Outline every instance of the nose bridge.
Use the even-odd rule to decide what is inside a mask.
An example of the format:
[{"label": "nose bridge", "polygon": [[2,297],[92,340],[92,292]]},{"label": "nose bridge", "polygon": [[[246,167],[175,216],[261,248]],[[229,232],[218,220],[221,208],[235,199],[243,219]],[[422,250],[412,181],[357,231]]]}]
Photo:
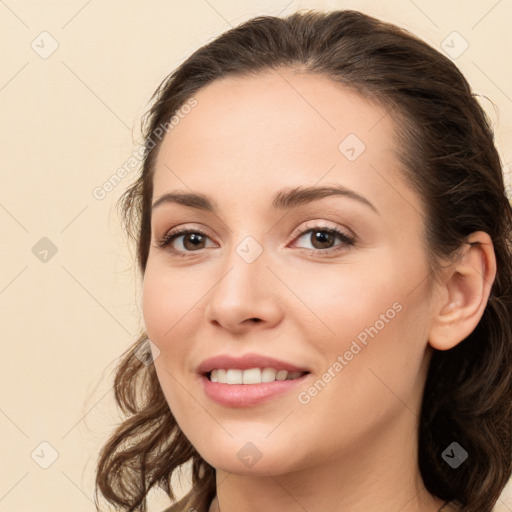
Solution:
[{"label": "nose bridge", "polygon": [[222,275],[224,276],[215,288],[215,295],[223,301],[232,301],[240,304],[246,301],[248,305],[256,299],[261,291],[260,286],[265,279],[269,277],[264,275],[269,272],[265,265],[266,259],[262,245],[253,237],[249,235],[245,237],[242,241],[238,243],[234,242],[230,247],[221,266],[223,270]]},{"label": "nose bridge", "polygon": [[[268,280],[274,277],[267,267],[268,261],[267,253],[260,242],[250,235],[245,235],[240,242],[231,244],[227,253],[223,255],[223,261],[219,265],[219,279],[208,297],[207,315],[210,320],[214,320],[227,327],[234,328],[246,320],[257,318],[269,322],[274,322],[280,315],[279,301],[275,293],[270,291],[274,286],[269,285]],[[235,235],[232,240],[237,240]]]}]

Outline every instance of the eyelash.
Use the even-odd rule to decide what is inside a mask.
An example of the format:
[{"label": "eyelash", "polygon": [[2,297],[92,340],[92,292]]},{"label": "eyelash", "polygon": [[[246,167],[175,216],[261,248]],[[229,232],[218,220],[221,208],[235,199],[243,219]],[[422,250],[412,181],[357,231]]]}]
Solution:
[{"label": "eyelash", "polygon": [[[322,256],[331,255],[347,247],[355,246],[355,237],[349,235],[335,228],[330,227],[316,226],[311,227],[306,225],[306,229],[296,230],[293,234],[293,241],[311,232],[319,232],[328,233],[334,235],[343,242],[337,246],[326,249],[319,249],[299,248],[299,250],[312,254]],[[164,249],[170,245],[173,241],[181,236],[189,234],[198,234],[204,237],[209,238],[207,234],[198,229],[182,228],[178,228],[167,233],[157,242],[157,247]],[[191,254],[201,250],[193,251],[179,251],[173,248],[171,252],[176,255],[182,257],[186,257]]]}]

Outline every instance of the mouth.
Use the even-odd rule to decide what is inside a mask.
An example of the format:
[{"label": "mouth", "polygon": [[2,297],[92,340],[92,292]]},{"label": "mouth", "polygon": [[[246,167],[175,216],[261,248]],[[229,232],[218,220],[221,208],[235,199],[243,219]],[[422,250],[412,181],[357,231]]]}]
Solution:
[{"label": "mouth", "polygon": [[256,367],[242,370],[233,368],[225,369],[220,368],[212,370],[203,374],[210,382],[215,383],[233,385],[253,385],[267,383],[271,383],[277,381],[296,380],[310,373],[307,371],[288,371],[283,369],[279,370],[271,367],[266,367],[260,368]]},{"label": "mouth", "polygon": [[220,405],[232,408],[252,407],[278,398],[289,399],[292,392],[298,387],[304,384],[311,374],[310,369],[298,366],[290,362],[255,353],[248,353],[241,355],[221,354],[203,361],[196,370],[200,378],[201,387],[208,398]]},{"label": "mouth", "polygon": [[307,371],[299,372],[290,372],[268,368],[251,368],[246,370],[234,369],[215,369],[209,372],[201,374],[202,389],[206,396],[211,400],[222,406],[230,408],[251,408],[282,397],[289,400],[292,393],[299,387],[305,385],[306,380],[310,377],[311,373]]}]

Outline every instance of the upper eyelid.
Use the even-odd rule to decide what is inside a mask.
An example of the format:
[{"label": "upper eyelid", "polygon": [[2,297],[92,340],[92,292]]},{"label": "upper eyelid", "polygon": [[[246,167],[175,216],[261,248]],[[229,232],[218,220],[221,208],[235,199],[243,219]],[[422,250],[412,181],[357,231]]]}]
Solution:
[{"label": "upper eyelid", "polygon": [[[321,220],[308,220],[305,221],[292,231],[292,236],[304,233],[312,229],[335,229],[342,232],[349,231],[350,236],[352,236],[352,231],[345,227],[340,227],[336,222]],[[175,234],[185,234],[180,232],[188,231],[192,232],[196,231],[201,232],[213,239],[208,233],[209,229],[207,228],[192,226],[186,225],[179,225],[164,231],[160,238],[172,233]],[[155,231],[154,237],[158,238]]]},{"label": "upper eyelid", "polygon": [[328,224],[326,221],[314,220],[309,220],[311,221],[306,221],[305,225],[302,225],[296,228],[292,233],[294,240],[297,236],[301,236],[308,232],[312,230],[323,230],[321,229],[329,230],[331,229],[339,232],[351,238],[355,238],[355,235],[352,231],[333,222]]},{"label": "upper eyelid", "polygon": [[[321,218],[326,214],[335,217],[339,216],[351,222],[356,219],[360,222],[365,223],[365,216],[361,217],[358,212],[354,212],[351,208],[339,205],[333,206],[328,203],[326,205],[322,202],[331,199],[336,196],[327,196],[313,201],[303,206],[304,210],[294,212],[293,215],[302,216],[303,214],[309,217],[314,217],[318,216],[320,222],[334,222],[334,227],[338,229],[339,224],[335,221],[326,221]],[[200,212],[202,218],[206,218],[212,215],[218,220],[214,220],[215,225],[219,221],[221,231],[227,231],[232,234],[232,229],[217,215],[213,212],[205,210]],[[274,230],[279,223],[279,217],[276,221],[267,232]],[[348,230],[351,235],[356,236],[346,225],[342,229]],[[167,217],[168,213],[162,214],[162,222]],[[293,206],[294,211],[302,205]],[[152,215],[152,225],[155,214],[154,212]],[[304,221],[307,222],[312,222],[311,218]],[[156,212],[160,212],[160,208],[156,208]],[[160,220],[160,214],[158,213],[158,217]],[[170,218],[174,218],[173,214]],[[194,218],[197,215],[193,214]],[[195,222],[191,221],[192,225]]]}]

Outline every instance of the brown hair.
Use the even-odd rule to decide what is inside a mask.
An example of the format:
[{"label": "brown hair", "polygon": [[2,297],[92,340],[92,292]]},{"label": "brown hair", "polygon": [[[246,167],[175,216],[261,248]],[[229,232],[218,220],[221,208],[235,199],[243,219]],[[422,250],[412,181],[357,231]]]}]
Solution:
[{"label": "brown hair", "polygon": [[[441,499],[459,501],[464,512],[490,512],[511,475],[512,319],[512,212],[505,191],[500,162],[489,121],[471,91],[466,80],[452,61],[407,31],[352,10],[326,12],[302,11],[285,18],[266,16],[251,19],[200,48],[163,81],[153,96],[153,105],[144,118],[145,156],[139,177],[122,196],[118,204],[129,236],[136,242],[139,269],[144,275],[151,236],[152,173],[160,142],[153,141],[154,133],[202,88],[221,77],[247,75],[284,67],[324,75],[369,99],[380,101],[396,121],[405,176],[424,202],[426,214],[426,245],[434,278],[442,258],[454,256],[470,233],[482,230],[491,236],[497,261],[497,273],[483,316],[474,331],[452,350],[434,352],[426,382],[419,425],[419,467],[427,490]],[[115,399],[126,417],[100,452],[97,470],[95,499],[99,490],[105,499],[127,511],[146,511],[146,496],[151,487],[160,487],[174,500],[170,481],[172,473],[187,461],[193,464],[193,486],[186,505],[205,512],[216,493],[214,468],[204,461],[178,427],[163,394],[153,364],[144,364],[135,353],[147,340],[144,332],[133,346],[124,353],[114,378]],[[443,451],[455,440],[470,454],[467,462],[454,470],[441,457]]]}]

